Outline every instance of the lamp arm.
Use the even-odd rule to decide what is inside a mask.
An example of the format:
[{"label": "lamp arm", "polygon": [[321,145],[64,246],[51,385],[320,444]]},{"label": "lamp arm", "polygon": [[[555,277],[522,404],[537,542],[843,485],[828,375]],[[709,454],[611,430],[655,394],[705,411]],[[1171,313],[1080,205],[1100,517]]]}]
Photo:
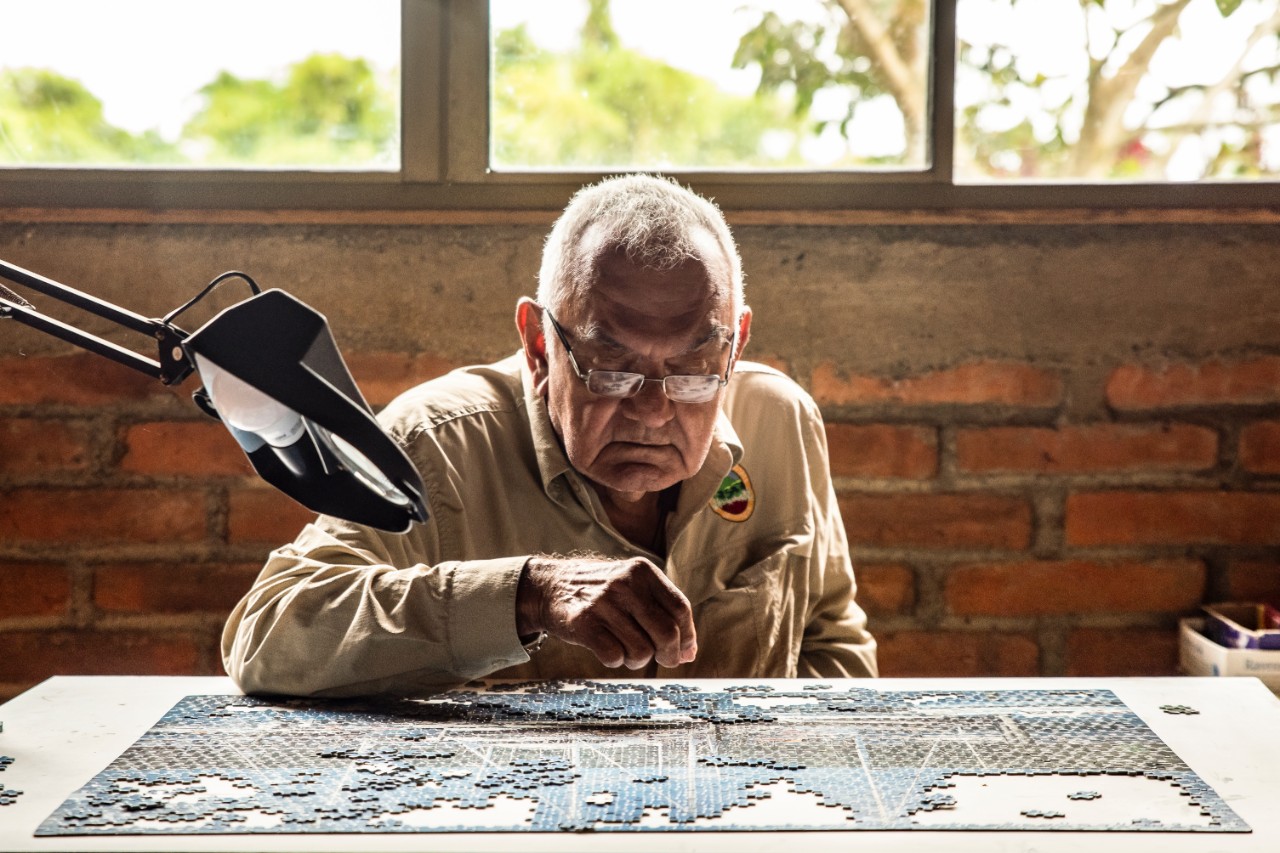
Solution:
[{"label": "lamp arm", "polygon": [[[216,277],[195,298],[160,319],[149,319],[1,260],[0,278],[26,286],[156,340],[160,348],[157,361],[45,315],[0,283],[0,320],[10,318],[169,384],[177,383],[199,367],[209,388],[196,391],[197,404],[207,413],[223,421],[247,455],[255,470],[267,481],[311,509],[397,533],[427,519],[426,492],[420,473],[401,447],[380,427],[342,360],[324,316],[280,290],[261,291],[249,275],[233,270]],[[230,277],[247,281],[255,295],[221,312],[192,335],[173,325],[172,320]]]},{"label": "lamp arm", "polygon": [[0,286],[0,319],[9,318],[160,380],[166,384],[177,384],[193,371],[194,366],[179,345],[188,335],[179,328],[158,320],[148,318],[4,261],[0,259],[0,278],[22,285],[115,323],[120,326],[153,337],[159,344],[159,360],[149,358],[43,314],[7,288]]}]

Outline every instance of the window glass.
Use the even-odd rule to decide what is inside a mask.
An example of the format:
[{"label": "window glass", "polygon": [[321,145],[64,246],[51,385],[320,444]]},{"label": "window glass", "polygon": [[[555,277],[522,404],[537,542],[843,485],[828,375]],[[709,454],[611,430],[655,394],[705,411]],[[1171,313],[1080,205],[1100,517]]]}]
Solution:
[{"label": "window glass", "polygon": [[1184,181],[1206,179],[1276,178],[1280,166],[1280,2],[1268,0],[958,0],[957,37],[955,172],[957,180]]},{"label": "window glass", "polygon": [[57,165],[136,167],[293,167],[395,169],[399,160],[399,0],[364,0],[360,4],[330,0],[220,0],[216,3],[191,3],[168,0],[42,0],[3,4],[4,49],[0,52],[0,165],[14,167]]},{"label": "window glass", "polygon": [[929,0],[554,0],[493,0],[490,5],[492,79],[490,161],[495,169],[601,169],[618,168],[804,170],[921,169],[927,165],[928,63]]}]

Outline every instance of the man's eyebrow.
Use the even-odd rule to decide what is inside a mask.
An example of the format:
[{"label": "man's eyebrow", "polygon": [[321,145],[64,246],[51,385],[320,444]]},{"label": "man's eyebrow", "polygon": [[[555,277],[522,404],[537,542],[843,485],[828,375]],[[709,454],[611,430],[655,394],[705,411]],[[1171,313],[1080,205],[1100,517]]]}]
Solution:
[{"label": "man's eyebrow", "polygon": [[581,340],[595,347],[612,351],[622,355],[631,351],[607,333],[596,322],[589,322],[574,330],[574,334]]},{"label": "man's eyebrow", "polygon": [[[594,322],[590,322],[575,331],[576,336],[582,340],[617,355],[629,355],[634,351],[615,339]],[[714,341],[724,344],[732,340],[732,330],[724,324],[714,323],[710,331],[702,338],[680,352],[673,355],[672,358],[678,358],[701,349]]]}]

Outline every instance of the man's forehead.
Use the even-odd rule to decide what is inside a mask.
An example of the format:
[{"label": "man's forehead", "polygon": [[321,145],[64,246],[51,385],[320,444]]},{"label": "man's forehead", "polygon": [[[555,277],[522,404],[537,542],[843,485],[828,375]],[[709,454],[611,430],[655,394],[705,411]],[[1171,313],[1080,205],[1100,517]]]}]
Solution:
[{"label": "man's forehead", "polygon": [[617,240],[617,236],[598,222],[587,227],[580,238],[581,256],[596,276],[624,268],[645,269],[646,264],[657,260],[659,267],[668,268],[683,259],[687,264],[699,266],[715,287],[731,288],[731,265],[725,249],[716,234],[703,225],[690,223],[681,238],[672,234],[652,237],[652,245],[636,247],[630,250]]},{"label": "man's forehead", "polygon": [[[610,328],[589,314],[574,329],[575,336],[597,349],[621,355],[633,352],[635,347],[635,337],[651,337],[640,330],[629,328],[625,321]],[[732,340],[732,327],[709,316],[706,323],[671,328],[669,338],[682,339],[683,347],[673,354],[678,355],[695,352],[708,347],[720,347]],[[620,337],[630,338],[631,342],[623,341]]]},{"label": "man's forehead", "polygon": [[727,343],[731,336],[732,293],[727,269],[714,249],[714,237],[707,233],[707,245],[679,260],[669,257],[657,267],[632,259],[621,247],[598,244],[593,247],[592,272],[570,307],[556,318],[569,324],[576,338],[600,350],[624,353],[651,349],[656,345],[670,352],[689,352],[711,344]]},{"label": "man's forehead", "polygon": [[672,319],[676,322],[696,322],[700,313],[726,306],[733,300],[728,276],[718,269],[714,260],[709,264],[697,257],[687,257],[678,263],[656,268],[632,261],[620,253],[612,253],[596,263],[595,274],[580,295],[594,302],[606,313],[614,309]]}]

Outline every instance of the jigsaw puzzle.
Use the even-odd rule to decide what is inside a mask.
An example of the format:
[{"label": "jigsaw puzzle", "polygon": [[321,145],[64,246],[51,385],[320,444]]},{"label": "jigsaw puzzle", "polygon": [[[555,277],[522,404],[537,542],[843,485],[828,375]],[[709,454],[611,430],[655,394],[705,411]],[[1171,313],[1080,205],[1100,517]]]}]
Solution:
[{"label": "jigsaw puzzle", "polygon": [[[0,783],[0,806],[12,805],[22,793],[21,791],[6,789],[4,785]],[[15,761],[9,756],[0,755],[0,772],[2,772]],[[3,725],[0,723],[0,732],[3,732]]]},{"label": "jigsaw puzzle", "polygon": [[646,831],[932,829],[1247,832],[1250,828],[1110,690],[885,691],[811,684],[792,691],[744,684],[705,690],[673,683],[538,682],[447,692],[422,700],[371,703],[268,700],[241,696],[188,696],[42,824],[36,835],[199,833],[486,831]]}]

